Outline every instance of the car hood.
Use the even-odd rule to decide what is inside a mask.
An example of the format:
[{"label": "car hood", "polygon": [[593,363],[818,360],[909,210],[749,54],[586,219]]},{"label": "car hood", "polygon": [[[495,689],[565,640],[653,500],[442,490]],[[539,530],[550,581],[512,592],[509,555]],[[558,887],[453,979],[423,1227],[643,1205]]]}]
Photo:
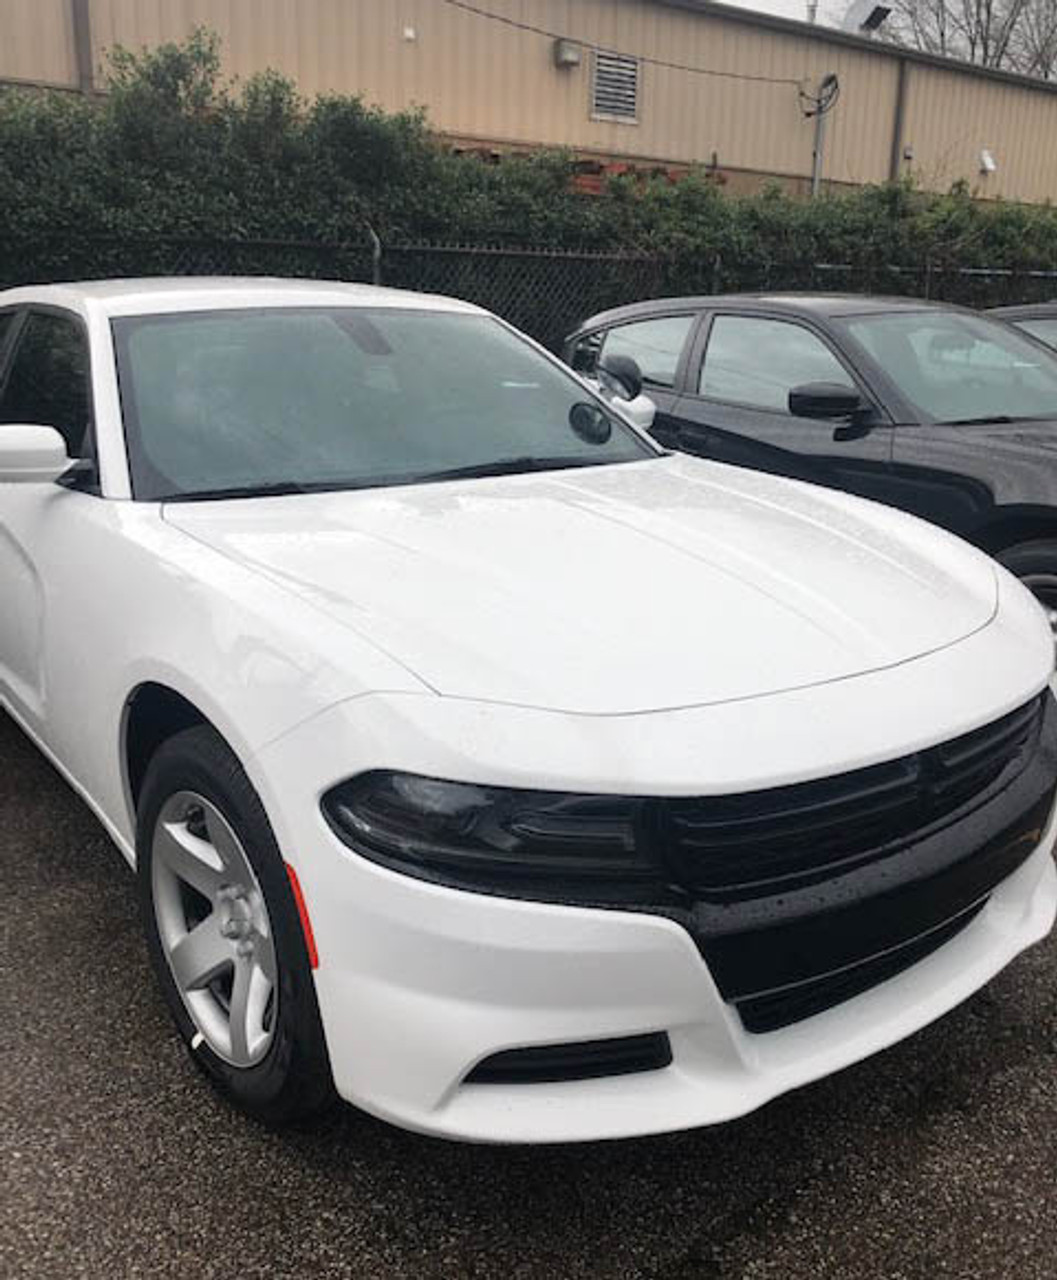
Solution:
[{"label": "car hood", "polygon": [[830,491],[683,456],[613,466],[367,491],[166,505],[163,518],[194,538],[276,582],[377,646],[440,695],[592,714],[627,714],[742,699],[852,676],[903,662],[951,644],[986,625],[996,611],[996,580],[990,561],[936,529],[886,508]]}]

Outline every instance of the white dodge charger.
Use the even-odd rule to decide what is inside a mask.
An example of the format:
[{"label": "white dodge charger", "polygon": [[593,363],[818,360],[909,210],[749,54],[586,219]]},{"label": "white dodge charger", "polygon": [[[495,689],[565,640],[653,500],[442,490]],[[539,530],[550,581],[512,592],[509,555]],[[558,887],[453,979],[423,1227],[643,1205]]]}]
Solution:
[{"label": "white dodge charger", "polygon": [[24,288],[0,297],[0,700],[91,806],[137,873],[149,951],[178,1031],[201,1069],[235,1103],[274,1124],[318,1110],[338,1095],[403,1127],[470,1140],[546,1141],[618,1137],[723,1121],[890,1044],[955,1006],[1053,925],[1057,888],[1053,858],[1057,739],[1052,634],[1031,595],[989,559],[927,524],[836,492],[663,452],[556,360],[487,313],[455,301],[310,281],[154,280]]}]

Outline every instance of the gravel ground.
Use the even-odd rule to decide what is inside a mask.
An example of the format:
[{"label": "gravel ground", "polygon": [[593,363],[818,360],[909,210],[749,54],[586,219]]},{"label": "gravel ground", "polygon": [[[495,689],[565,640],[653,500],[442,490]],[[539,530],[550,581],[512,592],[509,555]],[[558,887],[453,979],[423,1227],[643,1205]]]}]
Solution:
[{"label": "gravel ground", "polygon": [[1025,1280],[1057,1279],[1057,940],[1036,947],[962,1008],[901,1046],[722,1129],[617,1144],[527,1149],[462,1147],[404,1134],[347,1109],[316,1131],[278,1135],[263,1130],[217,1103],[176,1042],[151,978],[137,920],[131,875],[92,817],[16,730],[0,714],[0,855],[7,900],[0,933],[0,1272],[3,1277],[186,1277],[244,1280],[249,1277],[622,1277],[628,1280],[683,1280],[690,1277]]}]

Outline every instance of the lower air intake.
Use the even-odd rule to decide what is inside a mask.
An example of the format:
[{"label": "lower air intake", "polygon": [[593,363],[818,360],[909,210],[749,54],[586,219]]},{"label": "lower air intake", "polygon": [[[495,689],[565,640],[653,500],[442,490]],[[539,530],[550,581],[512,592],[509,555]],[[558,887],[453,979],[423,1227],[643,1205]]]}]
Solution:
[{"label": "lower air intake", "polygon": [[466,1077],[465,1084],[524,1084],[572,1081],[658,1070],[670,1065],[672,1057],[668,1036],[663,1032],[625,1037],[507,1050],[486,1058]]}]

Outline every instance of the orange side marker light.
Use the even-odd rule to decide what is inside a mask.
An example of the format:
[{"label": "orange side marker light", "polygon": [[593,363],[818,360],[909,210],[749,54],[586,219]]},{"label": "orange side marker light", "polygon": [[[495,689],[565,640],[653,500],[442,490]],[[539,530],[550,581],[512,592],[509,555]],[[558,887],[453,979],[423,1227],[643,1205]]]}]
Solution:
[{"label": "orange side marker light", "polygon": [[296,871],[290,863],[285,863],[286,868],[300,919],[310,965],[313,970],[317,969],[319,965],[319,958],[308,910]]}]

